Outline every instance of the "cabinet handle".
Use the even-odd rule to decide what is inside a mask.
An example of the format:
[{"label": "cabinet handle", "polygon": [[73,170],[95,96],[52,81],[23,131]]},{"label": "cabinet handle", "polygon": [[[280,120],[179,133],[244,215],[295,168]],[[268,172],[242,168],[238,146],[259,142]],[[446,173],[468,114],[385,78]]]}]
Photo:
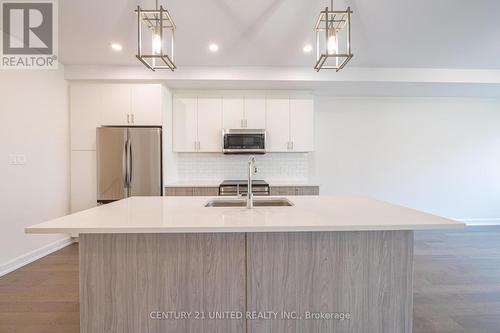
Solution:
[{"label": "cabinet handle", "polygon": [[130,114],[127,113],[127,124],[130,124]]},{"label": "cabinet handle", "polygon": [[197,141],[194,141],[194,149],[196,152],[197,148]]},{"label": "cabinet handle", "polygon": [[131,114],[131,121],[133,125],[135,123],[134,118],[134,114]]},{"label": "cabinet handle", "polygon": [[291,150],[295,149],[294,148],[294,142],[293,141],[289,142],[291,143]]},{"label": "cabinet handle", "polygon": [[244,128],[245,128],[245,121],[243,118],[241,121],[241,127]]},{"label": "cabinet handle", "polygon": [[198,141],[198,148],[197,148],[199,152],[200,148],[200,141]]}]

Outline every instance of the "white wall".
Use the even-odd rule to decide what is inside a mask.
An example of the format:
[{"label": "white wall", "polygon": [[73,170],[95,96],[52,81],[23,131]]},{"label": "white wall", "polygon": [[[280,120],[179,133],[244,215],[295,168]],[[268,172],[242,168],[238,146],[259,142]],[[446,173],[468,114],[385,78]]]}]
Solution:
[{"label": "white wall", "polygon": [[[1,177],[0,198],[0,275],[15,268],[20,264],[63,245],[68,235],[26,235],[23,229],[27,226],[67,214],[69,210],[69,136],[67,90],[67,84],[63,77],[63,68],[58,70],[10,71],[0,71],[0,173]],[[9,157],[13,154],[24,154],[28,162],[24,165],[9,165]]]},{"label": "white wall", "polygon": [[373,197],[453,218],[491,221],[500,218],[500,100],[447,98],[336,98],[321,96],[315,98],[316,111],[315,118],[315,153],[311,155],[314,166],[312,177],[321,184],[321,193],[335,195],[359,195]]}]

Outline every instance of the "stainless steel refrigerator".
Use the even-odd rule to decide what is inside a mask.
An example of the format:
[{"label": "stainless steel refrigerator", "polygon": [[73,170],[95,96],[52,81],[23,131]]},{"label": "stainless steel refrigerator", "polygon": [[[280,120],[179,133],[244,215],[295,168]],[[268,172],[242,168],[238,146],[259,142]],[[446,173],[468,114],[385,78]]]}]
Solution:
[{"label": "stainless steel refrigerator", "polygon": [[162,196],[162,185],[161,128],[155,127],[98,127],[97,132],[97,203],[106,203],[132,196]]}]

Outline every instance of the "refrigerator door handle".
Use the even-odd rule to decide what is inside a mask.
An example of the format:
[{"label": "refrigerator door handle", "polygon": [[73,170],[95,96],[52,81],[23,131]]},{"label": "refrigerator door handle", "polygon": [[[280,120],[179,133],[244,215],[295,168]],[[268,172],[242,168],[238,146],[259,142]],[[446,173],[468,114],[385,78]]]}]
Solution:
[{"label": "refrigerator door handle", "polygon": [[[132,182],[133,162],[132,149],[132,144],[129,138],[128,143],[128,181],[129,193]],[[129,194],[130,196],[130,192]]]},{"label": "refrigerator door handle", "polygon": [[124,185],[125,191],[128,187],[128,141],[125,141],[124,150],[122,156],[122,165],[123,175]]}]

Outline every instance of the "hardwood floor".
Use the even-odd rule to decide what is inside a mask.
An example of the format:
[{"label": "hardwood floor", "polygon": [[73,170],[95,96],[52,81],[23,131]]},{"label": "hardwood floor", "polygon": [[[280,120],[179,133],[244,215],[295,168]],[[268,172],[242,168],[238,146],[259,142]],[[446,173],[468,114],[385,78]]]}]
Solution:
[{"label": "hardwood floor", "polygon": [[73,244],[65,248],[19,269],[0,278],[0,333],[79,333],[79,300],[78,271],[78,245]]},{"label": "hardwood floor", "polygon": [[[414,315],[414,333],[500,333],[500,227],[470,227],[465,230],[456,231],[415,232]],[[78,246],[74,244],[0,278],[0,333],[79,333]]]},{"label": "hardwood floor", "polygon": [[500,333],[500,227],[469,227],[462,231],[415,232],[414,291],[414,333]]}]

